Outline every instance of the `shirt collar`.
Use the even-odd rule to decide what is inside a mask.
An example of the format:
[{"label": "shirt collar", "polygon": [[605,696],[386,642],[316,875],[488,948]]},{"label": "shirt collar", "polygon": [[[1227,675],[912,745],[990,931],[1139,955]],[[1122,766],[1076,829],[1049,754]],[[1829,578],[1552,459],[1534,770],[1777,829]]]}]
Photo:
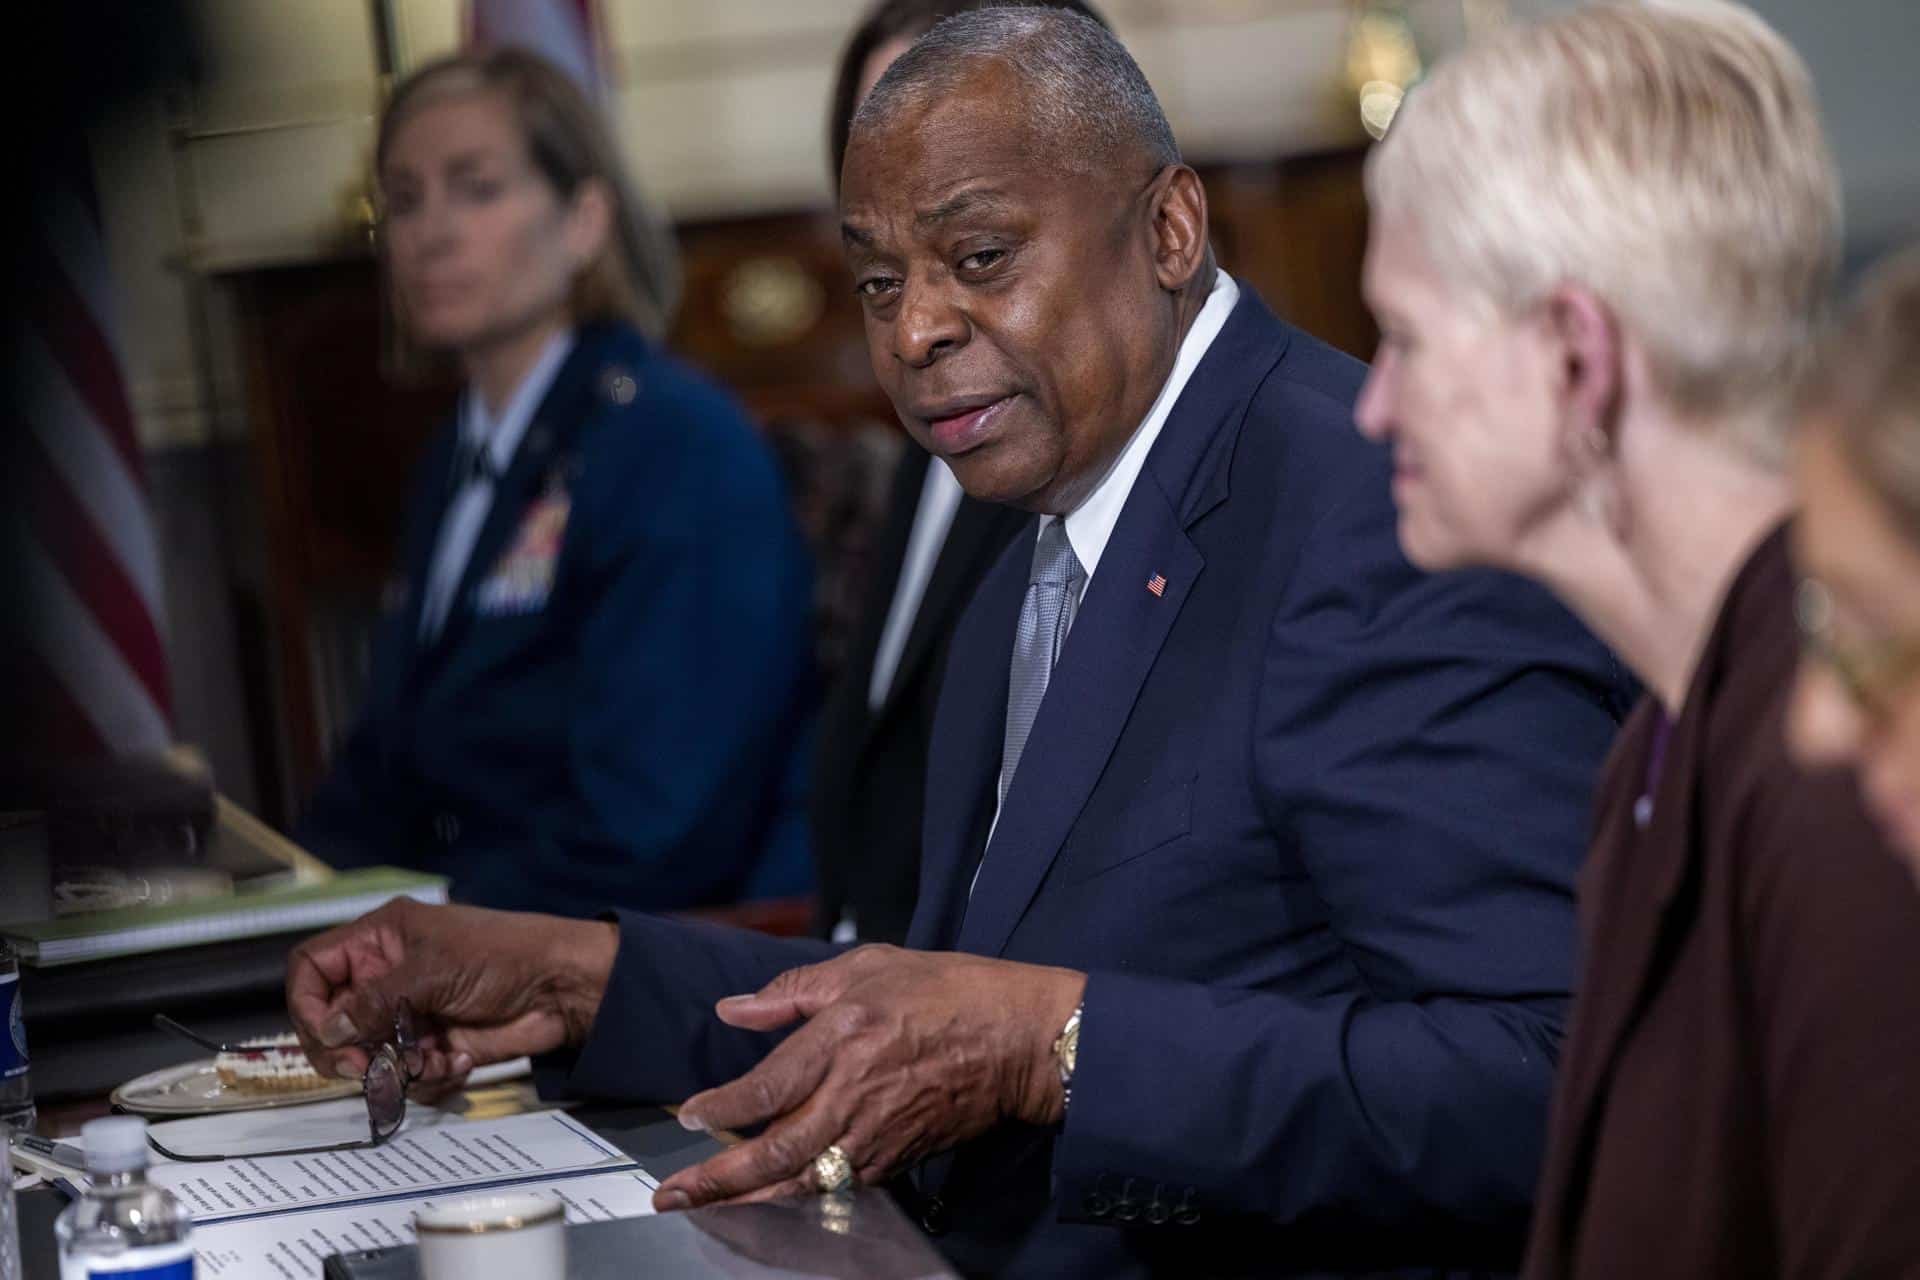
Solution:
[{"label": "shirt collar", "polygon": [[[1239,287],[1225,271],[1216,271],[1216,279],[1204,305],[1183,339],[1172,368],[1155,401],[1114,464],[1086,500],[1065,516],[1067,537],[1090,582],[1130,492],[1160,432],[1189,379],[1233,311],[1239,298]],[[1060,517],[1045,516],[1039,526],[1044,529],[1047,522]]]},{"label": "shirt collar", "polygon": [[497,417],[489,415],[484,399],[477,387],[469,385],[462,399],[460,418],[460,436],[469,446],[485,443],[494,475],[505,473],[537,410],[575,344],[575,333],[564,331],[549,339],[534,363],[522,378]]}]

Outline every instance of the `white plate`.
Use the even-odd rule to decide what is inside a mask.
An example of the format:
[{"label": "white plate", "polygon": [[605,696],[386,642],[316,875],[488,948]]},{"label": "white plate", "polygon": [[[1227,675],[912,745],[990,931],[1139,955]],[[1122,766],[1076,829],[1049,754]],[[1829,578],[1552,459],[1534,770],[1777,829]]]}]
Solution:
[{"label": "white plate", "polygon": [[[143,1115],[178,1116],[266,1109],[326,1101],[358,1095],[361,1090],[357,1080],[329,1080],[309,1090],[271,1094],[247,1093],[225,1086],[214,1069],[214,1059],[204,1059],[152,1072],[120,1085],[111,1095],[111,1103],[121,1110]],[[531,1074],[531,1061],[526,1057],[475,1069],[467,1079],[467,1088],[485,1087]]]},{"label": "white plate", "polygon": [[210,1058],[155,1071],[131,1080],[114,1090],[110,1100],[118,1109],[143,1115],[187,1115],[284,1107],[351,1096],[361,1092],[357,1080],[328,1080],[315,1087],[295,1092],[258,1093],[246,1092],[223,1085]]}]

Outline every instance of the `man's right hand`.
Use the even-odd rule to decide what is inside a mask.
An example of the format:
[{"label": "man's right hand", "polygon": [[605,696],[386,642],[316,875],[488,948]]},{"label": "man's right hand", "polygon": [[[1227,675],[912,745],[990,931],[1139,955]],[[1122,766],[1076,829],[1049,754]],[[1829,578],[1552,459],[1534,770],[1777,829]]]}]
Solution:
[{"label": "man's right hand", "polygon": [[305,942],[289,958],[286,998],[294,1026],[315,1069],[323,1075],[360,1076],[368,1065],[366,1047],[390,1039],[398,1001],[409,1002],[425,1059],[417,1091],[431,1095],[457,1085],[473,1067],[583,1043],[597,1013],[619,944],[617,925],[457,906],[427,906],[402,897],[355,921]]}]

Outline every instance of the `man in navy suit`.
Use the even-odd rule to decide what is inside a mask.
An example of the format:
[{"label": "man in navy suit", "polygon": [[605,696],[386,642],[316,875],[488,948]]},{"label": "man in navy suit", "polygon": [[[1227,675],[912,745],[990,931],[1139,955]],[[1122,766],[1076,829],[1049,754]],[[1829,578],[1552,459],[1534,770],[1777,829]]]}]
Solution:
[{"label": "man in navy suit", "polygon": [[775,940],[635,915],[582,926],[400,905],[307,945],[289,973],[290,1009],[323,1070],[358,1067],[356,1043],[400,994],[436,1014],[435,1078],[518,1052],[558,1051],[549,1068],[574,1093],[674,1100],[691,1127],[765,1127],[757,1137],[663,1183],[660,1209],[891,1179],[963,1271],[1043,1275],[1301,1273],[1510,1265],[1518,1259],[1572,974],[1574,882],[1590,784],[1625,697],[1610,658],[1544,595],[1506,576],[1421,577],[1397,552],[1387,459],[1350,430],[1362,366],[1285,325],[1211,262],[1204,195],[1138,69],[1105,31],[1072,15],[1003,8],[950,19],[896,63],[860,109],[844,174],[842,220],[876,370],[910,430],[951,465],[967,491],[1037,513],[988,577],[955,634],[930,761],[921,895],[908,950]]}]

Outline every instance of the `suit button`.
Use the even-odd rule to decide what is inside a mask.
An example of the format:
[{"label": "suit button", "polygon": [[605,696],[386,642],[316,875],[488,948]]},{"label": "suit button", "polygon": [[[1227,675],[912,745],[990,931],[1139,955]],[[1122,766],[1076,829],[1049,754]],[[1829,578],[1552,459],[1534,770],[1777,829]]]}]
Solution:
[{"label": "suit button", "polygon": [[432,823],[435,836],[442,844],[451,845],[458,839],[460,832],[460,824],[456,816],[447,812],[442,812],[434,816]]},{"label": "suit button", "polygon": [[950,1229],[950,1214],[943,1200],[936,1196],[929,1198],[924,1204],[921,1219],[921,1225],[928,1234],[936,1237],[944,1235]]},{"label": "suit button", "polygon": [[1134,1179],[1129,1178],[1123,1183],[1120,1194],[1113,1207],[1113,1216],[1117,1222],[1132,1222],[1138,1217],[1142,1206],[1131,1196]]},{"label": "suit button", "polygon": [[1083,1207],[1088,1214],[1095,1218],[1103,1218],[1112,1212],[1113,1206],[1112,1199],[1103,1193],[1096,1191],[1086,1195],[1083,1200]]}]

